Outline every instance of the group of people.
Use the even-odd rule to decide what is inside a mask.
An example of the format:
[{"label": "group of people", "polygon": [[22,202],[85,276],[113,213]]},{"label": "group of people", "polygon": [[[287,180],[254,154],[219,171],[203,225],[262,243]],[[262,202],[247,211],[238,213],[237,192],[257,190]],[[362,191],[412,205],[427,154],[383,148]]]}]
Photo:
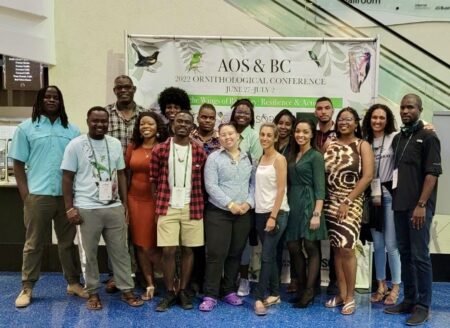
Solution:
[{"label": "group of people", "polygon": [[[376,103],[367,112],[361,125],[358,113],[350,107],[342,108],[333,122],[334,109],[331,99],[323,97],[316,101],[315,115],[318,121],[317,126],[309,119],[297,118],[288,110],[282,110],[272,122],[263,123],[255,130],[254,106],[249,99],[239,99],[233,104],[230,122],[221,123],[216,130],[216,111],[212,104],[204,104],[200,107],[195,125],[188,96],[184,90],[174,87],[163,89],[158,99],[160,114],[137,105],[133,99],[136,88],[129,77],[122,75],[114,80],[115,103],[105,107],[92,107],[87,113],[88,133],[82,135],[68,120],[61,92],[55,85],[39,90],[31,118],[18,126],[13,139],[11,151],[18,188],[24,204],[26,239],[23,255],[22,289],[16,301],[16,307],[27,307],[31,301],[33,287],[38,278],[44,240],[44,231],[54,220],[60,258],[65,278],[68,282],[67,292],[87,299],[87,309],[100,310],[102,305],[98,292],[100,287],[97,251],[100,236],[104,237],[113,274],[112,286],[122,292],[121,299],[132,307],[140,306],[155,295],[154,267],[160,265],[166,290],[155,310],[163,312],[178,302],[183,309],[193,309],[191,285],[196,284],[204,295],[198,310],[212,311],[220,300],[233,306],[243,305],[238,278],[244,281],[250,240],[257,238],[262,246],[261,267],[256,287],[254,310],[257,315],[265,315],[269,306],[280,303],[280,246],[287,245],[291,262],[291,276],[297,292],[293,307],[304,308],[313,302],[319,277],[321,256],[320,240],[329,239],[331,247],[331,279],[336,281],[338,293],[324,304],[327,308],[340,307],[343,316],[355,313],[356,243],[359,239],[365,202],[370,202],[370,225],[374,243],[377,290],[371,297],[371,302],[385,302],[385,313],[412,313],[407,323],[420,324],[428,319],[431,300],[431,262],[428,249],[430,226],[436,203],[437,178],[441,173],[439,141],[432,129],[426,129],[420,118],[422,104],[418,95],[408,94],[401,100],[400,115],[404,125],[397,134],[393,112],[386,106]],[[127,239],[128,229],[145,286],[144,293],[138,298],[134,293],[130,252]],[[74,238],[78,230],[80,261],[83,267],[85,286],[81,285]],[[386,249],[392,278],[392,289],[386,285]],[[396,305],[401,281],[404,285],[404,300]]]}]

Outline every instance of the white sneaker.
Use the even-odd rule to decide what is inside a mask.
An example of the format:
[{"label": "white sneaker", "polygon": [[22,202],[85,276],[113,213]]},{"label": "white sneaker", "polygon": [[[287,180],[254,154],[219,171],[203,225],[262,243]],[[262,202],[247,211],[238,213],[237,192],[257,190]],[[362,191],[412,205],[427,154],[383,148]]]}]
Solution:
[{"label": "white sneaker", "polygon": [[237,295],[242,297],[246,296],[250,294],[250,283],[248,279],[245,279],[241,278],[240,281],[239,287],[237,293]]},{"label": "white sneaker", "polygon": [[15,306],[18,308],[22,308],[26,307],[30,304],[32,296],[32,289],[30,288],[23,288],[20,293],[15,302]]}]

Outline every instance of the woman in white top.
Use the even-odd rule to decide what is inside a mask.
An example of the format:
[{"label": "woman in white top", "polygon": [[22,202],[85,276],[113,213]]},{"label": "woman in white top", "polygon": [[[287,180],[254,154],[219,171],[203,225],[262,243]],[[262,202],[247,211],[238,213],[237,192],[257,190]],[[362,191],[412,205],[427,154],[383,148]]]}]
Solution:
[{"label": "woman in white top", "polygon": [[[275,143],[278,138],[278,131],[276,125],[272,123],[265,123],[261,125],[259,136],[260,142],[264,152],[256,171],[255,202],[255,210],[256,228],[262,244],[261,265],[259,280],[256,291],[256,300],[254,310],[257,315],[263,315],[267,314],[267,307],[281,302],[279,290],[279,275],[276,260],[277,245],[286,227],[289,209],[286,192],[287,188],[287,163],[285,157],[275,150]],[[268,291],[268,297],[265,296]]]}]

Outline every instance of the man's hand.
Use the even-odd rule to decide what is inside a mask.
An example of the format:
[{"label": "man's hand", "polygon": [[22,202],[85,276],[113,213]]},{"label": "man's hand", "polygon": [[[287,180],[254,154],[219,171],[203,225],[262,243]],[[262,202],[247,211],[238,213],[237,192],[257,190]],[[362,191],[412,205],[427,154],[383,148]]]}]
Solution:
[{"label": "man's hand", "polygon": [[424,226],[425,221],[426,207],[421,208],[423,207],[416,206],[416,207],[413,212],[412,218],[411,219],[413,228],[419,230]]},{"label": "man's hand", "polygon": [[70,223],[75,225],[79,225],[83,223],[83,220],[79,213],[78,209],[73,207],[72,208],[66,211],[66,214],[68,219]]},{"label": "man's hand", "polygon": [[250,206],[247,202],[243,203],[239,205],[240,211],[240,213],[238,214],[242,215],[246,214],[250,208]]}]

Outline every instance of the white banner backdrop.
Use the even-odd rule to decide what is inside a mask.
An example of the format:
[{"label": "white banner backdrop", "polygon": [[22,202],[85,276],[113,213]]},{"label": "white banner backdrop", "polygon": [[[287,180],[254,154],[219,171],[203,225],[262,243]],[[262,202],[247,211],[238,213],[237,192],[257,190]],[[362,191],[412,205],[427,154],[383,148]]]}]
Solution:
[{"label": "white banner backdrop", "polygon": [[157,108],[157,96],[166,87],[175,86],[186,90],[190,97],[194,114],[202,103],[212,103],[218,110],[219,121],[227,121],[231,112],[230,106],[239,98],[248,98],[255,104],[256,124],[271,120],[283,108],[287,108],[294,112],[313,112],[315,101],[318,97],[325,96],[332,98],[334,106],[338,109],[347,106],[351,106],[360,111],[370,106],[377,94],[378,64],[379,45],[376,39],[294,38],[244,38],[126,35],[126,64],[127,72],[137,87],[134,101],[147,108]]}]

